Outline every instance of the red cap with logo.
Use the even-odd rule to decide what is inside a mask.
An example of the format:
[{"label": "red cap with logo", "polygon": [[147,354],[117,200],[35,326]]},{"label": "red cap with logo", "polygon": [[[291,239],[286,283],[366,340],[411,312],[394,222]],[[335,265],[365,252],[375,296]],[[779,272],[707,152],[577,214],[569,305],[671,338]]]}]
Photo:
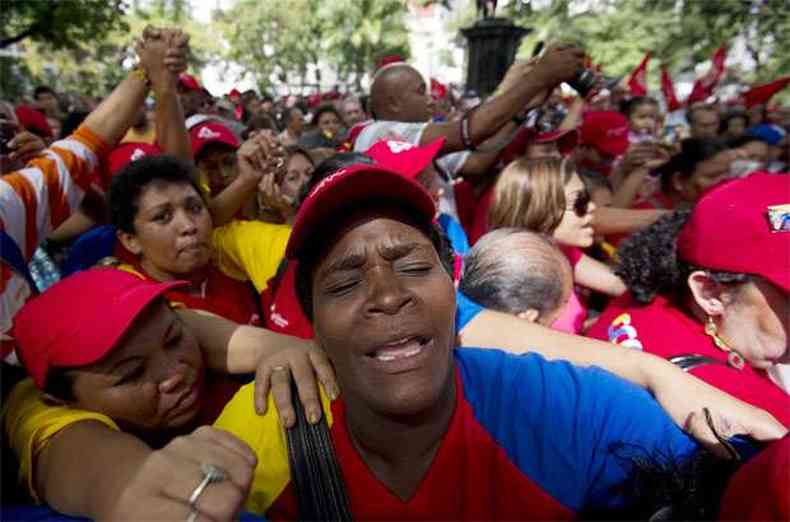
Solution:
[{"label": "red cap with logo", "polygon": [[165,291],[188,284],[183,281],[160,283],[149,282],[127,272],[110,268],[94,268],[77,273],[60,281],[35,298],[27,302],[14,319],[13,334],[18,344],[18,354],[33,381],[39,389],[43,389],[50,369],[54,367],[69,368],[84,366],[97,362],[110,352],[144,309]]},{"label": "red cap with logo", "polygon": [[415,179],[419,174],[431,164],[445,143],[445,138],[441,137],[427,145],[421,146],[406,142],[391,140],[379,140],[365,152],[370,157],[379,165],[385,169],[399,173],[411,179]]},{"label": "red cap with logo", "polygon": [[154,156],[162,154],[162,150],[158,146],[145,143],[127,142],[118,146],[111,151],[108,159],[111,176],[115,174],[128,164],[132,162],[147,156]]},{"label": "red cap with logo", "polygon": [[629,145],[628,136],[628,121],[621,113],[612,111],[597,111],[584,114],[580,130],[581,143],[595,148],[613,157],[619,156],[625,153]]},{"label": "red cap with logo", "polygon": [[201,152],[205,146],[211,143],[222,143],[236,150],[240,145],[239,141],[235,134],[226,126],[214,121],[209,120],[190,129],[190,136],[193,155],[196,158]]},{"label": "red cap with logo", "polygon": [[790,217],[790,183],[784,174],[755,173],[746,177],[731,180],[716,186],[704,194],[695,206],[677,241],[678,254],[681,259],[697,267],[730,272],[757,275],[769,281],[786,292],[790,292]]},{"label": "red cap with logo", "polygon": [[379,199],[388,200],[402,203],[416,212],[418,216],[431,221],[437,211],[432,197],[421,185],[403,175],[376,165],[364,164],[357,164],[337,170],[318,183],[303,202],[296,216],[286,251],[286,256],[291,259],[297,258],[311,241],[319,227],[335,218],[340,211],[356,204]]}]

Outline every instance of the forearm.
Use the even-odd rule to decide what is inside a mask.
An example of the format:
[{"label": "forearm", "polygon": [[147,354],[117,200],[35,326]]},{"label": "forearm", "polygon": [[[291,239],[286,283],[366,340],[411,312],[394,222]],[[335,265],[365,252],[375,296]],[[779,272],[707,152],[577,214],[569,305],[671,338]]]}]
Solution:
[{"label": "forearm", "polygon": [[585,102],[583,98],[577,96],[574,100],[565,117],[558,128],[558,130],[568,130],[577,128],[581,124],[583,111],[585,106]]},{"label": "forearm", "polygon": [[464,163],[458,175],[463,176],[468,179],[472,179],[484,177],[488,173],[499,156],[500,151],[508,144],[504,140],[515,138],[516,124],[512,120],[507,123],[492,137],[487,140],[480,148],[484,150],[492,150],[488,152],[477,151],[470,154]]},{"label": "forearm", "polygon": [[[80,421],[66,428],[54,437],[34,461],[36,490],[40,499],[57,511],[67,514],[99,519],[107,512],[107,504],[118,497],[152,451],[144,442],[129,434],[113,430],[100,423],[92,421]],[[85,450],[89,448],[91,458],[86,458]]]},{"label": "forearm", "polygon": [[130,73],[97,108],[90,113],[83,123],[110,146],[114,146],[125,134],[137,116],[140,107],[144,102],[148,89],[144,81],[135,73]]},{"label": "forearm", "polygon": [[247,373],[254,372],[260,359],[301,343],[306,347],[311,343],[297,338],[277,333],[261,328],[238,324],[215,315],[191,310],[179,310],[179,315],[196,336],[201,347],[207,367],[222,373]]},{"label": "forearm", "polygon": [[630,208],[633,204],[648,172],[647,168],[638,168],[631,172],[626,174],[614,193],[612,200],[612,206],[619,208]]},{"label": "forearm", "polygon": [[184,114],[177,93],[175,80],[171,80],[170,84],[159,87],[155,87],[154,92],[156,100],[156,125],[157,141],[165,154],[175,156],[189,163],[193,162],[190,138],[186,128]]},{"label": "forearm", "polygon": [[598,207],[594,212],[593,227],[596,233],[605,235],[610,234],[617,234],[630,233],[650,225],[671,211],[665,210],[641,209],[626,209],[610,207]]},{"label": "forearm", "polygon": [[230,222],[241,208],[253,197],[257,188],[257,180],[246,178],[242,176],[237,176],[235,180],[217,195],[211,198],[209,205],[209,209],[212,216],[214,226],[217,227],[224,225]]},{"label": "forearm", "polygon": [[[468,120],[469,130],[469,138],[472,144],[479,145],[494,135],[521,112],[528,109],[528,105],[542,92],[552,87],[540,72],[535,70],[530,74],[526,75],[524,79],[506,90],[500,95],[491,98],[476,109],[470,116]],[[440,137],[445,137],[446,141],[442,150],[443,154],[466,149],[461,136],[462,121],[455,121],[441,124],[429,124],[423,133],[421,143],[426,144],[431,142]]]},{"label": "forearm", "polygon": [[611,268],[605,264],[583,253],[581,258],[574,268],[574,282],[584,287],[601,292],[610,296],[618,296],[623,294],[627,289],[621,278],[617,276]]}]

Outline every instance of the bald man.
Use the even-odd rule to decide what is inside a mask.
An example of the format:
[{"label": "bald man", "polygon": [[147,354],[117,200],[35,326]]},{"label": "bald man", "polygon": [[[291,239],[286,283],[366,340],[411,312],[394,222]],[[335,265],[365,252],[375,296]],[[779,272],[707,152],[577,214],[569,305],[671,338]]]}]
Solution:
[{"label": "bald man", "polygon": [[[350,132],[354,150],[362,153],[383,138],[423,145],[430,143],[440,137],[446,138],[437,164],[447,177],[478,175],[486,173],[496,157],[496,153],[471,152],[478,146],[498,133],[503,136],[515,128],[514,118],[542,102],[542,94],[549,92],[560,83],[572,79],[583,66],[584,52],[580,49],[568,46],[552,46],[539,60],[529,64],[519,62],[513,65],[500,86],[499,94],[490,98],[460,121],[431,123],[432,102],[425,80],[417,70],[405,63],[391,64],[380,69],[374,77],[371,89],[370,105],[374,120],[359,125]],[[440,211],[457,217],[450,180],[445,180],[446,185],[440,207]]]},{"label": "bald man", "polygon": [[560,315],[570,297],[573,285],[572,269],[566,257],[552,240],[543,235],[521,229],[505,228],[492,231],[481,237],[466,257],[460,291],[476,303],[488,309],[513,315],[520,318],[550,327]]}]

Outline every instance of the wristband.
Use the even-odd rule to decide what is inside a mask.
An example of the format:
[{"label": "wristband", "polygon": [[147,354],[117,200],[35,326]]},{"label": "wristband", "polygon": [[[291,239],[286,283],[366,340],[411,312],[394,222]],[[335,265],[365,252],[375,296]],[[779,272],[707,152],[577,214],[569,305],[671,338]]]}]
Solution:
[{"label": "wristband", "polygon": [[462,118],[460,123],[461,125],[461,141],[463,146],[467,150],[475,151],[477,149],[471,139],[470,126],[470,120],[471,116],[475,109],[471,109],[471,110],[465,113]]},{"label": "wristband", "polygon": [[150,88],[151,83],[145,71],[141,67],[137,66],[131,70],[131,75],[139,80],[144,83],[147,88]]}]

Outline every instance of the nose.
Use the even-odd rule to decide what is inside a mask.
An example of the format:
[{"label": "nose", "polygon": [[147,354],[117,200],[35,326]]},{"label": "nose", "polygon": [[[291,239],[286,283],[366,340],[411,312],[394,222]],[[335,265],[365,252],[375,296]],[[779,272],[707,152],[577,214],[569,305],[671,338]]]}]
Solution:
[{"label": "nose", "polygon": [[366,311],[368,315],[376,315],[380,314],[391,315],[396,315],[403,309],[413,302],[413,295],[403,285],[396,274],[389,269],[379,268],[374,268],[368,273],[369,281],[369,291]]},{"label": "nose", "polygon": [[197,232],[197,222],[195,217],[185,210],[182,209],[176,212],[176,223],[179,234],[184,235],[191,235]]}]

